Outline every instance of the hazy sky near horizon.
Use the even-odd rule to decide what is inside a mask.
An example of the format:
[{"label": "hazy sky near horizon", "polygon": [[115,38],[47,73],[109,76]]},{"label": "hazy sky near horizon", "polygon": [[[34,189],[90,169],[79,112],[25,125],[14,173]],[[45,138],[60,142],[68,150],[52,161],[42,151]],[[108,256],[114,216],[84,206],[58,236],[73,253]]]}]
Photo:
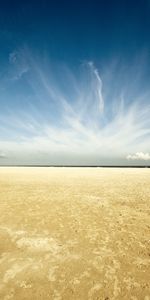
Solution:
[{"label": "hazy sky near horizon", "polygon": [[1,2],[0,17],[0,164],[58,164],[119,165],[150,164],[150,159],[150,0],[127,1],[45,1],[7,1]]}]

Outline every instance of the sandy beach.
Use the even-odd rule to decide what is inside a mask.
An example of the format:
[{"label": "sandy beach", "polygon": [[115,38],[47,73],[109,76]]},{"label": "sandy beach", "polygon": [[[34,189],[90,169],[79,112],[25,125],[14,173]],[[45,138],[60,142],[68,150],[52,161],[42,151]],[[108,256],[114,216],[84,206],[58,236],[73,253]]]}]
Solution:
[{"label": "sandy beach", "polygon": [[106,300],[150,300],[150,169],[146,168],[141,169],[131,168],[71,168],[21,167],[0,167],[0,174],[0,300],[12,300]]}]

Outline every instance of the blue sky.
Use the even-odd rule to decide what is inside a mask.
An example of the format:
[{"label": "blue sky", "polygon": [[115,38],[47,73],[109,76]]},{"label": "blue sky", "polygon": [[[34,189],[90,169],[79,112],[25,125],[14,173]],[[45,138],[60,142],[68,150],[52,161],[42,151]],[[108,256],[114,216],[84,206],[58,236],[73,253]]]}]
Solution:
[{"label": "blue sky", "polygon": [[1,3],[0,18],[0,164],[61,164],[122,165],[149,164],[150,160],[150,60],[150,1],[81,1],[24,1],[6,1]]}]

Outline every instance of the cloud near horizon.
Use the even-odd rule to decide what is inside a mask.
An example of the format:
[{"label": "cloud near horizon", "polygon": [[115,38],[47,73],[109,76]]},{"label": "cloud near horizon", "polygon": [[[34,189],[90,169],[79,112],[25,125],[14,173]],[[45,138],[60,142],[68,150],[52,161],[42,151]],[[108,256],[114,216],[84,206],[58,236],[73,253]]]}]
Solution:
[{"label": "cloud near horizon", "polygon": [[3,158],[1,159],[6,158],[6,154],[0,151],[0,158]]},{"label": "cloud near horizon", "polygon": [[132,155],[129,154],[127,157],[128,160],[146,160],[144,161],[150,160],[150,154],[148,153],[138,152]]},{"label": "cloud near horizon", "polygon": [[[8,153],[8,163],[22,163],[95,164],[102,164],[125,163],[127,158],[131,160],[144,160],[150,148],[150,143],[148,140],[150,133],[150,103],[149,105],[150,91],[148,88],[144,90],[139,90],[140,73],[133,69],[125,69],[118,65],[105,66],[101,72],[95,66],[93,62],[88,62],[83,64],[74,72],[64,64],[51,64],[47,58],[39,59],[34,57],[27,51],[21,50],[10,53],[7,74],[0,82],[1,92],[2,96],[0,118],[0,147],[4,153]],[[136,153],[135,155],[128,155],[128,153]],[[131,77],[134,78],[131,84]]]}]

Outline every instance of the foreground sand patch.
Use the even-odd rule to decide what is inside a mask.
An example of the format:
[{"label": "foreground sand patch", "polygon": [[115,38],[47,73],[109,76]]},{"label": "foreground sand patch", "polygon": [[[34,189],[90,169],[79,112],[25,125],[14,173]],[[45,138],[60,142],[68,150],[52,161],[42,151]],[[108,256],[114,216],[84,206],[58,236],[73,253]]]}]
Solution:
[{"label": "foreground sand patch", "polygon": [[53,252],[54,254],[58,252],[59,251],[59,247],[56,241],[52,238],[44,238],[40,237],[32,238],[27,238],[23,237],[17,241],[17,246],[20,248],[26,248],[33,251],[47,252],[48,251]]},{"label": "foreground sand patch", "polygon": [[150,300],[150,241],[149,237],[150,229],[150,169],[144,169],[62,168],[0,168],[0,211],[1,215],[0,222],[0,299],[27,300],[33,299],[76,300],[84,299],[105,300],[130,300]]}]

